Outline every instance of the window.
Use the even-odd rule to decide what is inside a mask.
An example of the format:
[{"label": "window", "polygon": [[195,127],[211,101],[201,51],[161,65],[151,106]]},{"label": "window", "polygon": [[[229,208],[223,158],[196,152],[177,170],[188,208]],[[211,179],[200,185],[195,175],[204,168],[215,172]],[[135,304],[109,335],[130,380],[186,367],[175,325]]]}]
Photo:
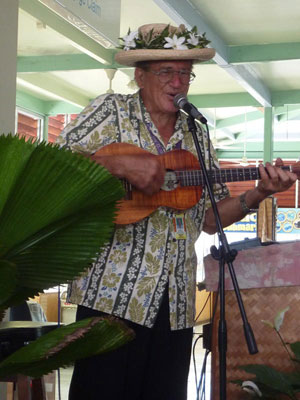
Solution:
[{"label": "window", "polygon": [[43,118],[41,115],[33,113],[17,108],[16,113],[16,131],[21,137],[25,137],[26,140],[32,139],[36,140],[42,140],[43,136]]},{"label": "window", "polygon": [[54,143],[61,132],[65,126],[77,117],[77,114],[59,114],[55,116],[49,116],[48,121],[48,140],[50,143]]},{"label": "window", "polygon": [[53,143],[54,143],[66,124],[67,115],[61,114],[59,115],[53,116],[49,116],[48,121],[48,142]]}]

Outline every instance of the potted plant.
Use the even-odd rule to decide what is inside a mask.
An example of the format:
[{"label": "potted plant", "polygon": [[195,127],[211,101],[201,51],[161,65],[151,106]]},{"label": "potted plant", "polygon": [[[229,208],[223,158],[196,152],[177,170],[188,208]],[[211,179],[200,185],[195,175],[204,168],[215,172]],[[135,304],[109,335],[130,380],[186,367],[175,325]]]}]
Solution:
[{"label": "potted plant", "polygon": [[239,367],[241,369],[250,374],[256,376],[251,380],[236,380],[232,382],[242,387],[246,392],[250,393],[251,398],[268,399],[300,399],[300,340],[292,343],[286,343],[281,335],[280,331],[284,318],[285,313],[290,309],[288,307],[283,310],[279,311],[275,317],[274,322],[268,321],[261,321],[272,329],[278,337],[280,343],[284,348],[286,352],[286,356],[290,358],[294,369],[290,372],[281,371],[280,368],[275,368],[262,364],[250,364]]}]

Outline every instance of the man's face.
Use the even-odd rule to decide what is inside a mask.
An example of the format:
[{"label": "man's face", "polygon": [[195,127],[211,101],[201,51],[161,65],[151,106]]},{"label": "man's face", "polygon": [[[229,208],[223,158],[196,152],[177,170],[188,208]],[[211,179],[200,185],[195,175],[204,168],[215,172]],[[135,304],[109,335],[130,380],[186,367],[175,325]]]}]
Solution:
[{"label": "man's face", "polygon": [[[174,96],[180,93],[186,95],[189,88],[189,73],[192,69],[192,61],[188,60],[189,61],[157,61],[149,62],[149,67],[145,70],[140,68],[136,68],[135,77],[138,84],[141,90],[141,94],[148,111],[151,113],[159,112],[168,113],[175,113],[178,109],[173,105]],[[181,74],[177,73],[181,70]]]}]

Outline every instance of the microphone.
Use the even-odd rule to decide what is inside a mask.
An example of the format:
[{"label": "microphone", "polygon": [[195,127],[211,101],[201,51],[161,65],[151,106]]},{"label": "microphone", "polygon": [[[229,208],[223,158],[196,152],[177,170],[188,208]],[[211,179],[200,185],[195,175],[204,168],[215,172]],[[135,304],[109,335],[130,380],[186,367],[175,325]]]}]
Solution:
[{"label": "microphone", "polygon": [[203,124],[207,124],[207,119],[203,116],[193,104],[189,102],[184,94],[177,94],[174,98],[173,102],[174,106],[181,109],[187,113],[190,116],[201,121]]}]

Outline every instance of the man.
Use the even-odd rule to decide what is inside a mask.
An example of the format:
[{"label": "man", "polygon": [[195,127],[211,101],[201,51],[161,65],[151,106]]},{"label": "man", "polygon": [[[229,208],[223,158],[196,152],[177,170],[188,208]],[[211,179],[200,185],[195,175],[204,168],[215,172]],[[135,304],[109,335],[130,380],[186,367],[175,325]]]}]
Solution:
[{"label": "man", "polygon": [[[165,207],[159,207],[147,217],[132,224],[117,226],[110,243],[102,251],[98,259],[86,274],[71,284],[69,300],[78,305],[77,319],[105,313],[120,318],[135,331],[136,337],[131,343],[104,356],[96,357],[76,363],[70,390],[70,400],[80,399],[185,400],[194,320],[196,261],[194,244],[202,230],[211,234],[216,232],[215,220],[205,188],[200,200],[195,206],[181,212]],[[126,66],[135,66],[135,79],[140,89],[135,95],[103,95],[94,100],[63,132],[59,140],[60,144],[75,151],[86,153],[95,161],[103,165],[116,177],[123,178],[145,195],[150,196],[158,193],[164,182],[165,170],[157,155],[177,149],[185,149],[196,155],[192,137],[188,130],[187,119],[174,105],[174,97],[180,93],[186,95],[194,75],[192,71],[193,63],[208,60],[214,56],[214,50],[205,48],[206,41],[204,37],[198,36],[196,30],[188,31],[182,24],[179,28],[158,24],[142,26],[138,32],[129,33],[124,39],[124,50],[117,54],[116,61]],[[258,203],[271,194],[289,188],[296,179],[295,175],[267,164],[265,168],[260,166],[261,180],[256,188],[247,192],[239,198],[231,198],[225,185],[214,185],[214,191],[223,226],[226,226],[244,217],[250,208],[257,207]],[[107,156],[96,153],[99,149],[116,142],[125,142],[148,151],[147,155],[132,155],[122,154]],[[212,168],[219,168],[213,148],[209,154],[206,133],[197,122],[198,138],[208,166],[210,153]]]}]

